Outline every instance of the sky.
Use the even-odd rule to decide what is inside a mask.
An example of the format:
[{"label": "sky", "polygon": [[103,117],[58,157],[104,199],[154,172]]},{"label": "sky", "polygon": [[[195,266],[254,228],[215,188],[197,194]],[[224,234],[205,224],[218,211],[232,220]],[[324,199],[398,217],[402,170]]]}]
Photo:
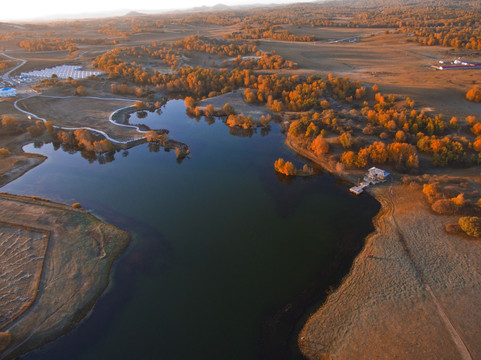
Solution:
[{"label": "sky", "polygon": [[95,14],[103,14],[110,13],[114,15],[122,15],[130,11],[148,11],[148,12],[190,8],[204,5],[211,6],[221,3],[227,5],[265,4],[278,3],[289,3],[301,1],[302,0],[250,0],[246,1],[238,0],[184,0],[178,1],[156,0],[50,0],[31,0],[27,1],[9,0],[2,0],[2,4],[0,10],[0,21],[13,21],[56,18],[60,18],[77,17],[82,16],[89,17]]}]

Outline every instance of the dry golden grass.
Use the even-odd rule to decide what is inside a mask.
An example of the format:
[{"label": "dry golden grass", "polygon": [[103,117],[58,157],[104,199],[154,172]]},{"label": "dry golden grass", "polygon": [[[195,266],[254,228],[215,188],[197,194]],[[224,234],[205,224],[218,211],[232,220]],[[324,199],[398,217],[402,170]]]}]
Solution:
[{"label": "dry golden grass", "polygon": [[120,108],[130,106],[134,103],[129,101],[100,100],[78,97],[60,98],[53,98],[33,97],[20,102],[19,105],[24,109],[48,120],[52,121],[54,125],[65,127],[90,127],[104,131],[116,140],[126,140],[142,138],[143,134],[132,128],[121,127],[109,122],[109,117],[111,113]]},{"label": "dry golden grass", "polygon": [[[5,332],[11,332],[11,344],[1,354],[1,358],[15,358],[33,348],[62,334],[84,316],[107,285],[112,262],[125,247],[129,240],[129,234],[102,222],[85,211],[33,197],[22,197],[0,193],[0,211],[1,231],[8,235],[1,237],[2,241],[0,247],[12,245],[4,242],[9,242],[13,244],[9,251],[19,257],[23,256],[33,263],[41,263],[36,260],[42,250],[47,252],[44,258],[41,280],[38,286],[37,296],[34,301],[28,292],[28,288],[16,278],[8,282],[9,289],[2,287],[1,296],[11,294],[31,299],[29,311],[21,312],[17,318],[13,316],[3,319],[9,314],[6,302],[2,306],[2,324],[4,333],[0,335],[0,344],[8,338]],[[45,234],[50,233],[48,247],[37,238],[35,234]],[[22,268],[25,274],[38,272],[30,269],[27,261],[23,261]],[[33,258],[27,255],[39,247],[40,253],[35,250]],[[13,232],[14,236],[9,240],[8,234]],[[19,311],[10,311],[14,316]],[[24,248],[32,248],[25,253]],[[29,239],[36,240],[29,244]]]},{"label": "dry golden grass", "polygon": [[[439,46],[427,47],[408,41],[408,36],[401,34],[382,34],[364,37],[357,43],[341,43],[337,44],[317,43],[290,43],[275,41],[260,41],[260,49],[267,51],[274,50],[280,55],[289,60],[299,63],[300,69],[296,71],[301,74],[317,74],[323,76],[332,73],[337,76],[348,77],[352,80],[359,80],[366,84],[378,84],[382,93],[392,93],[410,97],[417,103],[430,108],[437,113],[442,113],[447,116],[457,116],[461,121],[465,116],[472,115],[481,118],[481,107],[469,102],[465,98],[466,90],[471,87],[473,82],[479,80],[480,70],[462,70],[442,71],[434,70],[430,66],[435,64],[440,60],[452,60],[460,55],[448,54],[448,49]],[[351,30],[350,35],[356,31]]]},{"label": "dry golden grass", "polygon": [[330,296],[320,310],[311,316],[300,335],[306,339],[300,343],[302,351],[311,359],[317,359],[327,356],[338,359],[453,359],[458,358],[463,344],[458,344],[459,339],[452,335],[446,324],[446,317],[474,359],[481,357],[481,346],[478,340],[481,335],[481,330],[478,325],[481,320],[477,299],[481,296],[481,243],[461,237],[447,234],[443,227],[454,219],[448,216],[442,217],[434,215],[423,198],[420,186],[394,185],[391,193],[388,186],[375,188],[374,193],[384,206],[376,222],[376,232],[369,237],[365,246],[342,285]]}]

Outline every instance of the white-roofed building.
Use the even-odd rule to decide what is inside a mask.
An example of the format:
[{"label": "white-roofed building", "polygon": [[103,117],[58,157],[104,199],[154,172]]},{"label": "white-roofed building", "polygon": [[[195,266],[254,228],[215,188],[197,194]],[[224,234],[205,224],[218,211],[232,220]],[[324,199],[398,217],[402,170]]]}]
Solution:
[{"label": "white-roofed building", "polygon": [[374,167],[373,167],[368,170],[370,176],[382,180],[386,180],[390,175],[390,173],[389,173],[384,170]]},{"label": "white-roofed building", "polygon": [[16,96],[16,89],[14,88],[9,87],[5,87],[5,88],[0,89],[0,97],[3,97],[1,98]]},{"label": "white-roofed building", "polygon": [[101,75],[103,72],[91,71],[83,71],[81,66],[66,65],[62,65],[51,68],[47,68],[42,70],[37,70],[26,73],[22,73],[20,77],[21,79],[36,78],[51,78],[52,75],[56,75],[58,78],[63,79],[71,78],[76,80],[79,79],[84,79],[92,75]]}]

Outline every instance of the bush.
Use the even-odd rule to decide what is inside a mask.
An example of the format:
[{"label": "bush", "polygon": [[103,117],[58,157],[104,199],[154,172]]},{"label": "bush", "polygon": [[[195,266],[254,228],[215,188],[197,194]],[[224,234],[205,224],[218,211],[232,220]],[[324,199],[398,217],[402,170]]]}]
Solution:
[{"label": "bush", "polygon": [[451,234],[458,234],[462,233],[462,230],[459,224],[455,223],[453,224],[447,224],[445,228],[446,232],[447,232]]},{"label": "bush", "polygon": [[476,85],[466,93],[466,99],[470,101],[476,102],[480,102],[481,100],[481,90],[479,86],[477,85]]},{"label": "bush", "polygon": [[430,200],[434,198],[438,198],[441,197],[440,191],[438,183],[431,183],[429,184],[423,184],[423,192]]},{"label": "bush", "polygon": [[79,96],[85,96],[87,95],[87,91],[85,87],[81,85],[76,88],[76,90],[75,94]]},{"label": "bush", "polygon": [[2,148],[0,150],[0,158],[5,157],[10,155],[10,151],[8,149]]},{"label": "bush", "polygon": [[463,217],[459,219],[458,223],[461,228],[467,235],[475,237],[481,237],[481,218],[477,217]]},{"label": "bush", "polygon": [[461,208],[454,203],[454,202],[449,199],[442,199],[435,201],[432,206],[432,209],[436,212],[440,214],[449,215],[456,214],[460,209]]}]

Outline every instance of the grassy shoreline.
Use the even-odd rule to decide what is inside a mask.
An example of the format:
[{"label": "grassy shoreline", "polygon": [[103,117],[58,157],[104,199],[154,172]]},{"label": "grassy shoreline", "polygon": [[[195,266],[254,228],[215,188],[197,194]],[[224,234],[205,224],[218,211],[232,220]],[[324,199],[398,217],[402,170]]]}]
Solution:
[{"label": "grassy shoreline", "polygon": [[[381,204],[380,212],[373,220],[375,230],[366,239],[365,244],[353,263],[349,272],[335,291],[330,294],[318,310],[310,316],[298,335],[298,344],[301,351],[308,359],[351,359],[396,358],[425,359],[456,358],[469,359],[476,354],[481,355],[481,347],[476,339],[481,333],[476,325],[481,319],[481,314],[477,309],[477,298],[481,293],[481,244],[469,238],[451,235],[445,232],[444,225],[454,220],[454,216],[440,216],[433,213],[424,198],[421,186],[415,184],[407,185],[395,180],[391,183],[377,186],[368,190]],[[359,174],[336,171],[335,162],[327,156],[321,158],[298,146],[287,136],[286,145],[301,155],[320,165],[328,171],[350,182],[355,182]]]}]

